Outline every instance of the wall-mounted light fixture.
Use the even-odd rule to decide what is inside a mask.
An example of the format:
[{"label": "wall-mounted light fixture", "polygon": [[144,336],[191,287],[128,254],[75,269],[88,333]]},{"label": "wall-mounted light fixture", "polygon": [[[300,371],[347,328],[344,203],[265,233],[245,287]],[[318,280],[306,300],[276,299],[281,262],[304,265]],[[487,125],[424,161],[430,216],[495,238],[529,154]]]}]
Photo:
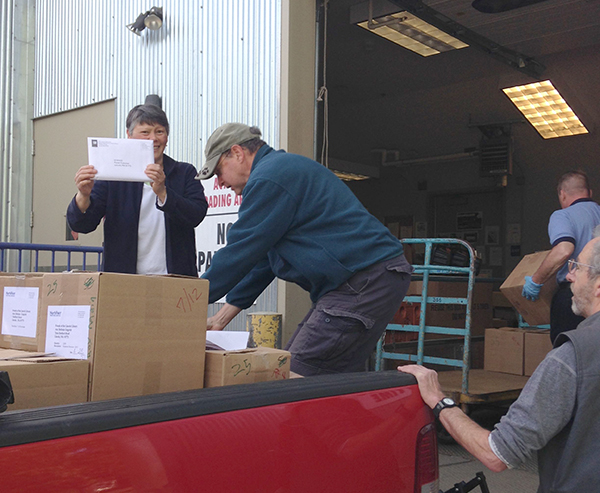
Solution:
[{"label": "wall-mounted light fixture", "polygon": [[351,7],[351,23],[359,26],[420,55],[425,57],[452,50],[468,47],[469,45],[426,22],[410,12],[402,10],[396,5],[383,1],[371,0]]},{"label": "wall-mounted light fixture", "polygon": [[533,126],[544,139],[590,133],[550,81],[545,81],[502,89],[517,108]]},{"label": "wall-mounted light fixture", "polygon": [[135,21],[135,22],[126,26],[130,31],[139,36],[140,34],[146,27],[151,30],[157,30],[161,28],[163,23],[163,11],[162,7],[152,7],[149,11],[140,14]]}]

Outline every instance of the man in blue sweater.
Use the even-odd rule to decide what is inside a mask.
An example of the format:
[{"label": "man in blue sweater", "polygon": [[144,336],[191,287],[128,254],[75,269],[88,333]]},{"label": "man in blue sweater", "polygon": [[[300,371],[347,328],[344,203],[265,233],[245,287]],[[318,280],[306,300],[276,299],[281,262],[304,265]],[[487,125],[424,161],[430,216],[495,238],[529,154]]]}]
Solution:
[{"label": "man in blue sweater", "polygon": [[220,186],[224,186],[243,196],[238,219],[229,231],[226,246],[215,254],[210,267],[202,277],[210,281],[209,303],[213,303],[227,294],[227,303],[208,321],[209,329],[221,330],[243,309],[248,308],[275,277],[295,283],[309,292],[313,305],[285,348],[292,353],[292,370],[300,375],[360,371],[394,313],[398,310],[410,283],[412,268],[404,258],[402,245],[384,226],[363,207],[347,186],[329,170],[313,160],[269,147],[261,138],[260,129],[239,123],[229,123],[218,128],[208,140],[205,151],[206,161],[197,178],[206,179],[216,175]]}]

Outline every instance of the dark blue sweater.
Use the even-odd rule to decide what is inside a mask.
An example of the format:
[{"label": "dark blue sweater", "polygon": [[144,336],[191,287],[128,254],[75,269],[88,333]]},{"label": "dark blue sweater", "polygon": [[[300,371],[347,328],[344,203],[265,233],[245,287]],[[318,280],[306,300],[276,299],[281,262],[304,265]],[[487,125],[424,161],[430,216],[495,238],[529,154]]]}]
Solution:
[{"label": "dark blue sweater", "polygon": [[229,231],[226,245],[214,255],[211,266],[203,276],[210,281],[209,303],[213,303],[226,294],[228,303],[241,308],[248,308],[275,277],[296,283],[310,293],[313,302],[328,292],[338,287],[355,273],[380,261],[399,256],[403,251],[402,245],[385,226],[367,211],[346,185],[329,170],[313,160],[297,155],[275,150],[265,144],[255,157],[249,179],[243,191],[243,199],[239,211],[239,217]]},{"label": "dark blue sweater", "polygon": [[[91,195],[91,204],[85,213],[80,212],[74,197],[67,210],[67,220],[72,230],[81,233],[88,233],[95,230],[104,216],[104,270],[109,272],[136,273],[137,259],[139,215],[142,196],[143,183],[129,182],[103,181],[98,180],[94,185]],[[166,250],[167,270],[171,274],[198,276],[196,260],[195,234],[194,229],[204,218],[208,207],[202,184],[195,177],[198,171],[191,164],[178,162],[164,154],[163,163],[167,193],[167,199],[163,207],[156,207],[164,212],[166,233]]]}]

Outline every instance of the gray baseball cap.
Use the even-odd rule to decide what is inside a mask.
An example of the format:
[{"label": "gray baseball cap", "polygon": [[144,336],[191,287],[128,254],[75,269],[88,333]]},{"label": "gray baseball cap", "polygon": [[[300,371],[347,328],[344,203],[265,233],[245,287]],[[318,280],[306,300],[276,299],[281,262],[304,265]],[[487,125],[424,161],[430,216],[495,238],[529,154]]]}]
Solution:
[{"label": "gray baseball cap", "polygon": [[255,127],[251,127],[241,123],[227,123],[216,129],[208,139],[205,149],[205,163],[196,178],[202,180],[211,178],[214,174],[218,162],[221,155],[233,147],[231,146],[242,144],[253,139],[262,137],[260,131]]}]

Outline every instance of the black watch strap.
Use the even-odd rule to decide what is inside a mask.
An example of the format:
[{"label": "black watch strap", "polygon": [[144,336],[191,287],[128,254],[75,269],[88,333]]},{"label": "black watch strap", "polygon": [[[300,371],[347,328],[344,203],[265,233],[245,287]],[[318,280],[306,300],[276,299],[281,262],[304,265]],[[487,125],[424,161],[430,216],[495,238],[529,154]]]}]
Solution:
[{"label": "black watch strap", "polygon": [[433,408],[433,412],[435,417],[438,418],[440,413],[443,409],[451,407],[455,407],[457,406],[456,402],[452,399],[451,398],[445,397],[437,403],[437,405]]}]

